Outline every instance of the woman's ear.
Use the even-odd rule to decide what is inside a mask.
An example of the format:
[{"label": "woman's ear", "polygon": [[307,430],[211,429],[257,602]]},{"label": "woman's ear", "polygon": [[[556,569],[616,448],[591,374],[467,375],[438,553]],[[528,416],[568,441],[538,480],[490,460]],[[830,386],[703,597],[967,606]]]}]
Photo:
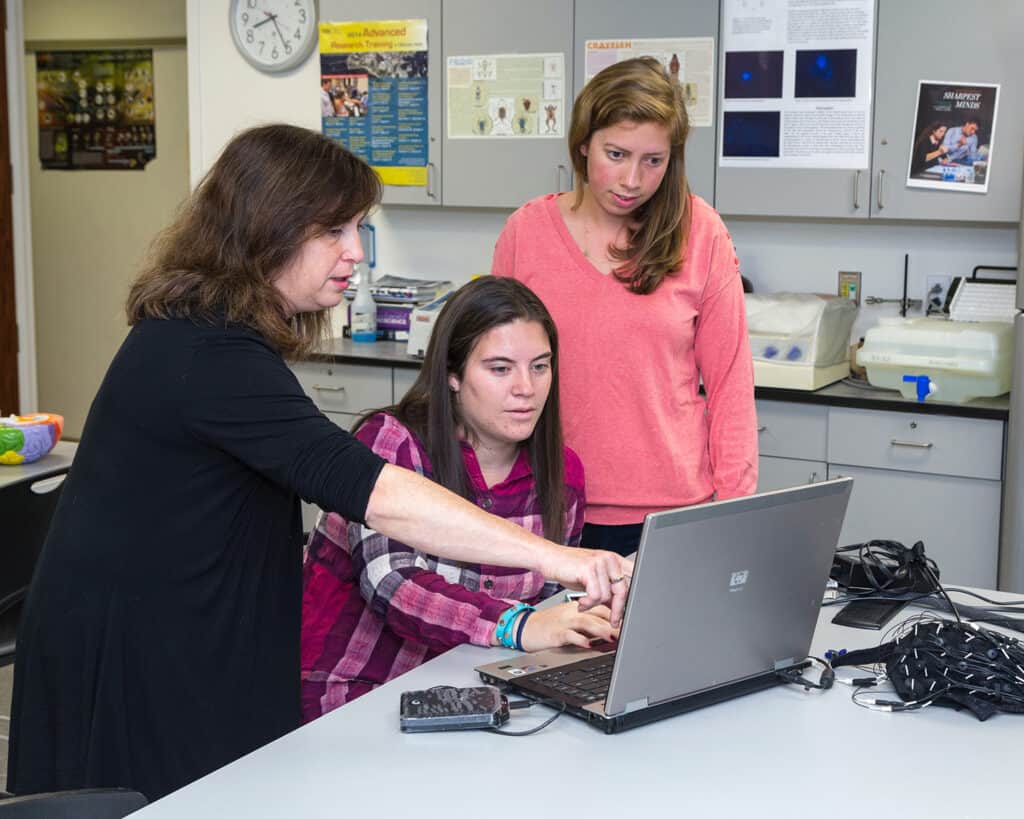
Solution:
[{"label": "woman's ear", "polygon": [[460,386],[460,381],[458,377],[454,374],[448,374],[448,382],[450,390],[455,393],[459,392]]}]

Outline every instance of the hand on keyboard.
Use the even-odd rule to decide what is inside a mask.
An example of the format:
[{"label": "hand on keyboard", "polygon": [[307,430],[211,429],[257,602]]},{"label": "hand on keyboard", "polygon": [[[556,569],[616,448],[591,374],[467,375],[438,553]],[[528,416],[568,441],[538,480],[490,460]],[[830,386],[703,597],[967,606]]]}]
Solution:
[{"label": "hand on keyboard", "polygon": [[611,642],[618,639],[619,629],[612,628],[609,621],[610,609],[605,606],[598,606],[581,613],[577,602],[573,601],[538,610],[530,614],[524,628],[522,640],[524,650],[533,651],[573,644],[587,649],[594,639]]}]

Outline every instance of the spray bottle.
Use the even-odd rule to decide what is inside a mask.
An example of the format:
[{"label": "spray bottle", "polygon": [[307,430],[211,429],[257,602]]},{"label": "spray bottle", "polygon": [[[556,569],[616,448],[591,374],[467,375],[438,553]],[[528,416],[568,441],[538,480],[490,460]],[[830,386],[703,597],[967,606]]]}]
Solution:
[{"label": "spray bottle", "polygon": [[350,327],[352,340],[356,342],[375,342],[377,338],[377,307],[369,289],[372,283],[372,272],[375,266],[375,231],[372,225],[361,226],[368,231],[371,239],[371,251],[366,269],[361,272],[357,293],[350,309]]}]

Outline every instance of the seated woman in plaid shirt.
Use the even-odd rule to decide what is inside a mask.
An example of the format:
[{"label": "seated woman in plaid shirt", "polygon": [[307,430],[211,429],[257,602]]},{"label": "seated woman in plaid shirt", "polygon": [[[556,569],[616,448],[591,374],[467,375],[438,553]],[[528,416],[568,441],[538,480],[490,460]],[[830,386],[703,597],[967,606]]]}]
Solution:
[{"label": "seated woman in plaid shirt", "polygon": [[[419,378],[398,405],[366,415],[357,424],[356,436],[391,463],[419,472],[493,513],[555,541],[578,546],[583,523],[584,473],[577,455],[563,446],[558,405],[557,333],[549,313],[533,292],[516,280],[485,277],[467,284],[451,297],[439,315]],[[581,613],[575,601],[534,612],[521,605],[549,597],[557,588],[536,572],[441,560],[334,514],[322,515],[309,542],[305,561],[301,657],[303,719],[308,722],[453,647],[466,642],[484,646],[504,644],[532,650],[616,637],[603,606]]]}]

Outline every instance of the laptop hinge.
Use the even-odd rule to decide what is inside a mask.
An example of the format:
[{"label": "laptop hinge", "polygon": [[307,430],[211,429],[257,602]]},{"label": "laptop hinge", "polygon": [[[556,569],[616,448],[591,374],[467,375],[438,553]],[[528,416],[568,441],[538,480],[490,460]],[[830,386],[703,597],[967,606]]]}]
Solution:
[{"label": "laptop hinge", "polygon": [[632,701],[626,704],[623,713],[627,714],[639,710],[650,707],[649,698],[645,697],[640,699]]},{"label": "laptop hinge", "polygon": [[778,671],[779,670],[790,668],[797,664],[795,658],[790,658],[775,661],[774,666],[774,670]]}]

